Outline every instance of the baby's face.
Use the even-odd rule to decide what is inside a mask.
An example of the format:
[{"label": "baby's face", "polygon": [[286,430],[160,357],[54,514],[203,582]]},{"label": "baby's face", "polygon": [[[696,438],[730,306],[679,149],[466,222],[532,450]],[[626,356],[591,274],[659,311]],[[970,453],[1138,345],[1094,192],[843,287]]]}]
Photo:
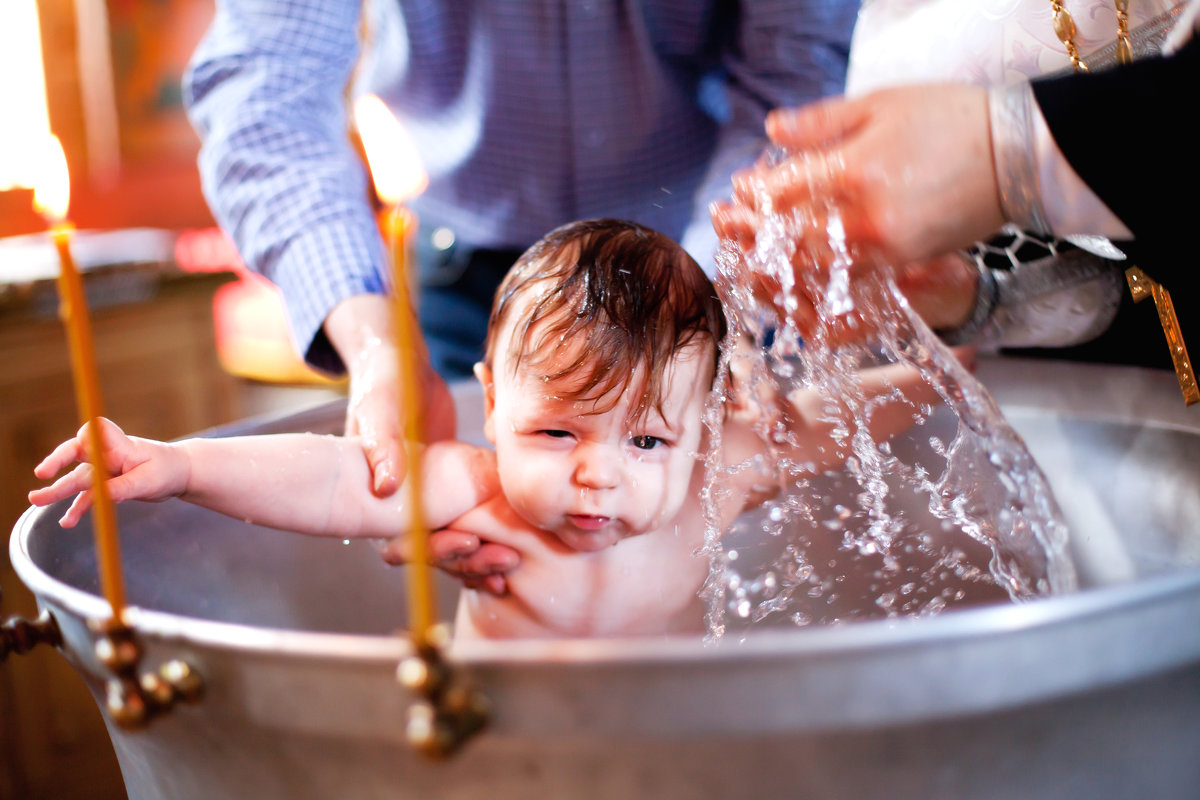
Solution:
[{"label": "baby's face", "polygon": [[[640,401],[641,375],[635,374],[628,391],[608,410],[590,414],[598,403],[558,400],[554,385],[524,371],[514,376],[504,363],[497,363],[495,373],[479,368],[489,402],[486,433],[496,449],[500,482],[510,506],[531,525],[556,535],[567,546],[579,551],[596,551],[615,544],[622,539],[661,528],[673,520],[687,499],[702,435],[702,411],[712,378],[712,352],[709,346],[690,346],[677,355],[668,372],[661,416],[652,410],[634,424],[632,403]],[[571,364],[574,354],[566,351],[559,357]],[[604,397],[598,406],[606,407],[612,398]]]}]

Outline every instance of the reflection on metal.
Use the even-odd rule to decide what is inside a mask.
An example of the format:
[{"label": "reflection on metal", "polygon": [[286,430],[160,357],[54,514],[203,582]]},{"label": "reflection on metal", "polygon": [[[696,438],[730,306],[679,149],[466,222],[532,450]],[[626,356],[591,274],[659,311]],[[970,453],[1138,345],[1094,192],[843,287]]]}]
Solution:
[{"label": "reflection on metal", "polygon": [[1170,351],[1174,367],[1185,402],[1189,406],[1200,401],[1200,392],[1169,292],[1160,284],[1149,277],[1139,268],[1135,266],[1126,270],[1126,276],[1134,302],[1140,302],[1148,297],[1153,297],[1159,317]]},{"label": "reflection on metal", "polygon": [[88,625],[93,631],[101,634],[94,647],[95,656],[115,677],[108,680],[106,687],[106,708],[113,722],[127,730],[136,730],[144,727],[152,718],[168,711],[179,701],[197,702],[203,694],[203,680],[189,665],[179,660],[171,660],[161,666],[158,673],[146,673],[139,676],[138,669],[143,652],[132,628],[117,620],[110,619],[101,621],[91,620]]},{"label": "reflection on metal", "polygon": [[488,721],[490,706],[482,694],[457,678],[442,655],[443,648],[449,643],[449,630],[442,624],[430,629],[426,642],[415,643],[416,653],[401,661],[397,670],[397,678],[402,685],[423,698],[409,707],[406,736],[410,744],[428,758],[439,759],[454,755],[469,738],[483,729]]},{"label": "reflection on metal", "polygon": [[47,644],[58,648],[62,643],[62,637],[55,619],[47,610],[43,610],[37,619],[33,621],[17,617],[10,618],[0,625],[0,663],[4,662],[10,653],[23,654],[40,644]]}]

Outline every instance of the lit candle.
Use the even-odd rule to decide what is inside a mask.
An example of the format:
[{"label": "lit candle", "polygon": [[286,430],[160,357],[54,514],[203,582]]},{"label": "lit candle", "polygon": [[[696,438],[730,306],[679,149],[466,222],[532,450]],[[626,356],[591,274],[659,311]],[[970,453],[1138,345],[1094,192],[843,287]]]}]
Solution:
[{"label": "lit candle", "polygon": [[[60,298],[60,315],[66,327],[72,368],[73,380],[80,423],[94,422],[103,412],[91,325],[82,282],[72,257],[70,247],[74,228],[67,218],[69,202],[69,175],[64,154],[57,138],[52,137],[46,148],[45,168],[35,190],[34,205],[51,226],[51,235],[59,257],[58,289]],[[103,446],[98,425],[90,424],[87,446],[88,457],[93,469],[93,528],[100,567],[101,587],[110,604],[114,621],[122,623],[125,595],[114,506],[107,488],[108,472],[102,456]]]},{"label": "lit candle", "polygon": [[401,427],[409,444],[405,448],[407,463],[405,485],[410,513],[409,537],[411,558],[408,579],[411,635],[417,643],[428,643],[430,631],[436,620],[436,605],[428,559],[428,535],[422,505],[421,453],[416,445],[423,440],[423,415],[416,313],[408,276],[408,247],[416,226],[415,216],[403,205],[403,200],[422,191],[428,181],[406,133],[380,99],[369,94],[355,102],[354,115],[377,195],[385,206],[380,218],[390,262],[392,283],[392,323],[396,341],[400,398]]},{"label": "lit candle", "polygon": [[411,297],[407,266],[408,245],[411,231],[415,229],[415,218],[403,205],[392,205],[388,227],[389,251],[392,255],[392,318],[397,342],[398,374],[401,379],[400,392],[402,422],[408,444],[405,449],[407,461],[406,478],[410,511],[410,551],[413,564],[420,566],[409,570],[409,599],[412,610],[412,632],[418,641],[426,641],[430,628],[436,623],[435,599],[428,561],[428,532],[425,522],[422,503],[421,451],[416,444],[423,441],[424,417],[420,383],[421,379],[418,356],[416,309]]}]

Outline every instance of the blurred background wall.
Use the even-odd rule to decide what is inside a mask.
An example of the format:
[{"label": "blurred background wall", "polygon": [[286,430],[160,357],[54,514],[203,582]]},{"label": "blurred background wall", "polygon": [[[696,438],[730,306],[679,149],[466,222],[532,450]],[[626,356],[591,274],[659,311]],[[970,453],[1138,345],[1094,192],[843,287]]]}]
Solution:
[{"label": "blurred background wall", "polygon": [[[63,143],[73,177],[71,217],[80,228],[159,227],[176,229],[209,227],[213,222],[203,199],[195,164],[199,143],[182,110],[180,80],[187,61],[212,17],[213,0],[5,0],[0,6],[0,25],[10,24],[3,15],[15,16],[18,5],[37,7],[50,127]],[[30,190],[0,191],[0,236],[43,230],[44,224],[32,210]],[[6,75],[5,82],[33,82],[30,72]],[[24,118],[8,118],[4,127],[21,128]]]},{"label": "blurred background wall", "polygon": [[[213,0],[0,0],[0,235],[0,347],[5,368],[0,374],[0,555],[0,618],[37,615],[34,599],[15,576],[8,559],[7,535],[27,505],[25,494],[37,483],[30,472],[41,456],[78,427],[64,332],[57,316],[52,264],[41,272],[27,245],[40,243],[47,224],[33,209],[26,175],[31,141],[52,131],[62,141],[72,180],[70,219],[81,230],[75,246],[76,260],[93,262],[85,274],[106,411],[132,433],[168,440],[241,417],[335,397],[339,389],[304,369],[287,342],[281,309],[269,286],[245,277],[230,246],[218,232],[202,196],[195,161],[199,145],[182,108],[180,82],[186,63],[213,15]],[[0,800],[125,799],[126,795],[99,711],[82,682],[57,651],[43,647],[0,665]]]}]

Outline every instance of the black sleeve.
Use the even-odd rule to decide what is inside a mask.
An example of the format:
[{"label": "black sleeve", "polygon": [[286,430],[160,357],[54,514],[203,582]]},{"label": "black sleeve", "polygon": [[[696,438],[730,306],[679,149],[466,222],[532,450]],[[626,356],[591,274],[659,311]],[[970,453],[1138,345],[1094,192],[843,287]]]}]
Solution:
[{"label": "black sleeve", "polygon": [[1174,56],[1154,58],[1094,74],[1075,74],[1033,81],[1034,93],[1052,134],[1071,166],[1133,233],[1139,243],[1153,243],[1155,249],[1184,254],[1194,248],[1200,207],[1196,192],[1200,190],[1200,134],[1197,73],[1200,68],[1200,41],[1194,38]]}]

